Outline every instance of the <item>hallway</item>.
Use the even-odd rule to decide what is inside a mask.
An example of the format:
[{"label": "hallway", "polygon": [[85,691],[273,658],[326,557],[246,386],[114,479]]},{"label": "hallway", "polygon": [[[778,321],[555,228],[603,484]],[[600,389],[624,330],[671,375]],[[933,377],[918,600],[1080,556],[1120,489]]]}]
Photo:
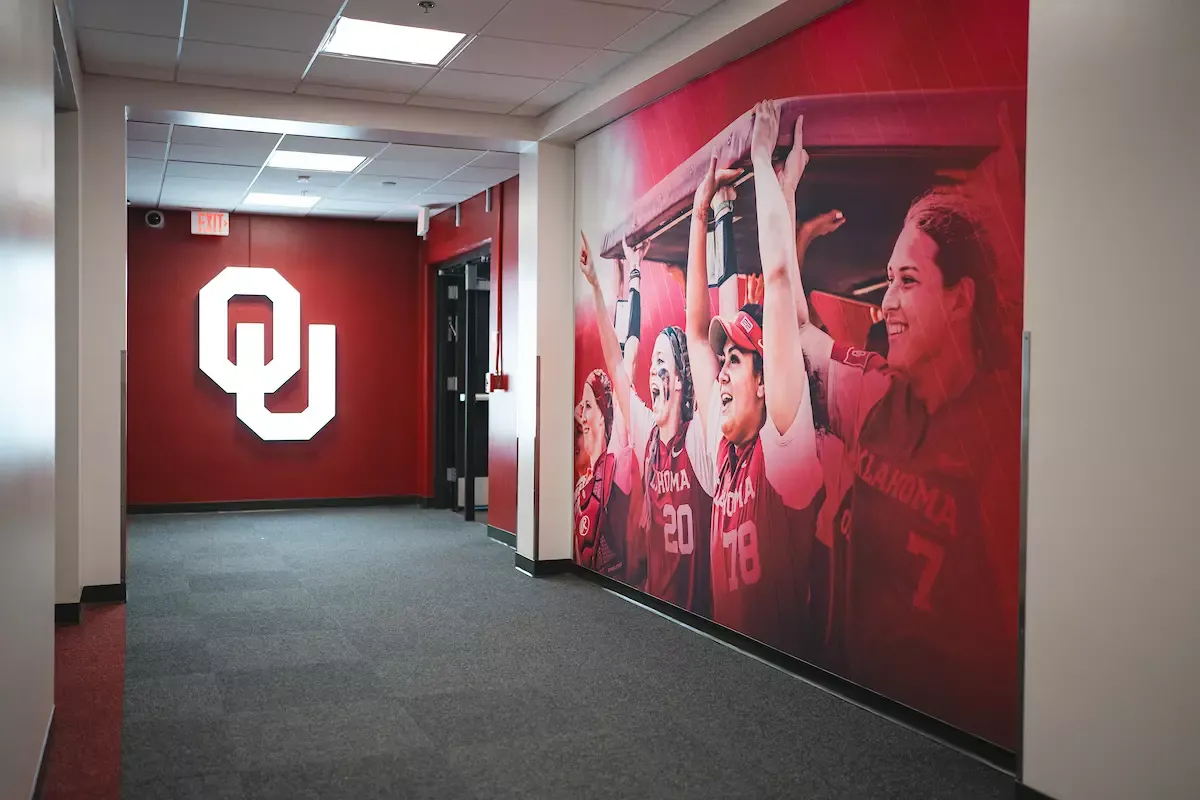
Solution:
[{"label": "hallway", "polygon": [[123,762],[124,798],[579,798],[594,797],[697,798],[1008,798],[1013,779],[679,626],[573,576],[533,580],[513,570],[511,551],[487,539],[482,526],[465,524],[449,513],[408,508],[136,517],[131,525]]}]

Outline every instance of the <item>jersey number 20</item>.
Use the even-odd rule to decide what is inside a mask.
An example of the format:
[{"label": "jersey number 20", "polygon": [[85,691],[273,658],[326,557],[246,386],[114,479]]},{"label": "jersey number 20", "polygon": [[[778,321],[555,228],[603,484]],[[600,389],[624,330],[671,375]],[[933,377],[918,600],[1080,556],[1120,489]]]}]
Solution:
[{"label": "jersey number 20", "polygon": [[684,504],[677,507],[672,505],[664,505],[664,522],[665,546],[666,552],[675,554],[690,555],[694,550],[694,544],[692,512],[690,505]]},{"label": "jersey number 20", "polygon": [[722,544],[725,550],[730,591],[737,591],[741,585],[750,585],[758,582],[761,575],[761,567],[759,557],[756,525],[750,520],[739,525],[737,529],[724,531],[722,535]]}]

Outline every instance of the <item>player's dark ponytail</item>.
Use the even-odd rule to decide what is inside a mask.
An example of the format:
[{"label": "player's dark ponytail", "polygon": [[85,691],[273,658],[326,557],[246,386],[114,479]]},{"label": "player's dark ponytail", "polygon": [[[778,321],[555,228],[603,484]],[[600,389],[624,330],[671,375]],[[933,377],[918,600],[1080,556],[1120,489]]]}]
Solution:
[{"label": "player's dark ponytail", "polygon": [[680,377],[682,389],[681,394],[681,415],[684,422],[690,421],[694,413],[694,386],[689,356],[687,351],[685,334],[679,326],[670,326],[663,329],[663,334],[667,337],[672,349],[676,370]]}]

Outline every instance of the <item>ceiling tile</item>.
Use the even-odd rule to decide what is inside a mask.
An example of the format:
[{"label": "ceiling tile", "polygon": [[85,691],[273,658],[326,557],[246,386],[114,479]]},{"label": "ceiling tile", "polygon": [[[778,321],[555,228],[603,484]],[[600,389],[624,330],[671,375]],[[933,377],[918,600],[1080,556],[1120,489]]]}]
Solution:
[{"label": "ceiling tile", "polygon": [[173,82],[175,75],[175,67],[150,67],[141,65],[116,62],[108,62],[91,59],[85,62],[85,73],[118,77],[124,77],[167,82]]},{"label": "ceiling tile", "polygon": [[132,121],[127,121],[126,126],[127,139],[131,141],[142,141],[167,142],[170,130],[170,124]]},{"label": "ceiling tile", "polygon": [[176,125],[173,129],[171,139],[172,145],[186,144],[193,145],[205,145],[215,147],[259,148],[263,154],[260,164],[280,139],[280,134]]},{"label": "ceiling tile", "polygon": [[164,170],[165,162],[161,160],[153,160],[134,158],[126,158],[126,169],[127,179],[144,178],[160,181]]},{"label": "ceiling tile", "polygon": [[96,30],[80,29],[78,33],[81,60],[86,71],[97,72],[100,65],[133,65],[174,71],[178,46],[176,39]]},{"label": "ceiling tile", "polygon": [[167,146],[166,142],[159,142],[130,140],[126,145],[126,153],[128,158],[156,159],[159,160],[165,159],[166,155]]},{"label": "ceiling tile", "polygon": [[173,195],[163,194],[157,207],[167,209],[190,210],[206,210],[233,211],[241,198],[230,195]]},{"label": "ceiling tile", "polygon": [[420,207],[415,205],[404,205],[393,209],[379,217],[379,221],[413,221],[418,219]]},{"label": "ceiling tile", "polygon": [[309,208],[262,206],[246,206],[242,205],[235,208],[238,213],[259,215],[303,217],[309,215]]},{"label": "ceiling tile", "polygon": [[448,176],[450,180],[476,183],[488,186],[494,186],[518,173],[518,168],[505,169],[478,167],[471,165],[457,171]]},{"label": "ceiling tile", "polygon": [[429,28],[471,34],[479,32],[504,7],[508,0],[438,0],[435,8],[427,14],[414,2],[399,3],[394,0],[350,0],[342,16],[357,19],[362,19],[423,28]]},{"label": "ceiling tile", "polygon": [[456,169],[459,165],[442,163],[418,161],[382,161],[377,158],[371,161],[361,169],[359,174],[404,178],[427,179],[431,181],[440,180]]},{"label": "ceiling tile", "polygon": [[183,44],[180,60],[180,71],[184,72],[266,78],[299,80],[310,59],[310,54],[185,40]]},{"label": "ceiling tile", "polygon": [[234,182],[240,182],[247,186],[254,180],[259,171],[259,167],[174,161],[168,161],[166,167],[166,175],[170,177],[191,178],[196,178]]},{"label": "ceiling tile", "polygon": [[235,5],[246,5],[302,13],[325,15],[330,21],[342,6],[342,0],[219,0],[220,2]]},{"label": "ceiling tile", "polygon": [[185,39],[216,43],[301,52],[310,57],[321,43],[332,21],[332,15],[321,16],[240,5],[193,0],[189,5]]},{"label": "ceiling tile", "polygon": [[298,78],[284,79],[245,76],[239,75],[217,75],[181,69],[177,77],[178,82],[188,84],[212,86],[284,93],[292,93],[298,85]]},{"label": "ceiling tile", "polygon": [[[351,177],[334,195],[337,199],[388,202],[393,206],[433,186],[435,181],[428,179],[419,179],[390,176],[358,174]],[[386,181],[395,185],[383,185]]]},{"label": "ceiling tile", "polygon": [[597,51],[593,49],[560,45],[523,42],[515,40],[478,36],[448,65],[455,69],[469,71],[538,78],[559,78],[582,63]]},{"label": "ceiling tile", "polygon": [[317,58],[305,79],[305,83],[393,92],[413,93],[423,87],[437,72],[436,68],[397,64],[323,55]]},{"label": "ceiling tile", "polygon": [[482,32],[487,35],[513,39],[596,48],[603,47],[648,17],[651,12],[643,9],[568,0],[512,0]]},{"label": "ceiling tile", "polygon": [[230,180],[208,179],[167,175],[163,181],[163,193],[174,195],[189,194],[206,195],[210,194],[223,195],[231,194],[238,195],[245,192],[249,187],[251,180]]},{"label": "ceiling tile", "polygon": [[512,102],[500,103],[454,98],[430,97],[418,95],[409,100],[409,105],[467,111],[484,113],[507,114],[512,111],[516,104]]},{"label": "ceiling tile", "polygon": [[[344,184],[348,175],[341,173],[311,172],[307,173],[296,170],[288,170],[265,167],[254,184],[253,190],[284,194],[301,194],[306,191],[315,194],[331,191]],[[299,183],[300,176],[308,177],[307,183]]]},{"label": "ceiling tile", "polygon": [[469,195],[453,194],[422,193],[413,197],[409,202],[422,206],[448,206],[456,204],[468,199]]},{"label": "ceiling tile", "polygon": [[277,150],[294,151],[339,155],[359,156],[368,158],[376,155],[389,145],[385,142],[378,142],[355,140],[311,137],[295,135],[286,135],[278,146]]},{"label": "ceiling tile", "polygon": [[327,212],[340,212],[357,213],[366,215],[377,216],[391,210],[398,203],[338,199],[323,199],[314,207],[314,211]]},{"label": "ceiling tile", "polygon": [[526,102],[513,113],[523,116],[535,116],[549,109],[573,95],[585,86],[582,84],[563,81],[558,81]]},{"label": "ceiling tile", "polygon": [[443,68],[422,90],[419,95],[475,100],[497,103],[509,102],[522,103],[552,84],[550,80],[455,71]]},{"label": "ceiling tile", "polygon": [[631,58],[633,54],[629,53],[606,50],[601,50],[582,64],[564,76],[566,80],[588,84],[592,83],[618,66]]},{"label": "ceiling tile", "polygon": [[479,158],[471,162],[469,166],[474,167],[478,167],[511,170],[515,173],[519,168],[519,154],[506,152],[490,151]]},{"label": "ceiling tile", "polygon": [[614,41],[607,45],[607,49],[616,51],[629,52],[639,52],[678,28],[690,20],[689,16],[661,12],[657,12]]},{"label": "ceiling tile", "polygon": [[400,104],[407,102],[412,95],[405,93],[396,93],[365,89],[361,89],[313,84],[306,80],[296,88],[296,93],[300,94],[374,102]]},{"label": "ceiling tile", "polygon": [[663,7],[663,10],[674,13],[693,15],[701,14],[722,1],[720,0],[673,0]]},{"label": "ceiling tile", "polygon": [[129,205],[136,207],[148,208],[157,206],[160,193],[157,185],[137,186],[131,185],[127,185],[127,198]]},{"label": "ceiling tile", "polygon": [[172,143],[169,154],[171,160],[216,164],[226,164],[259,167],[265,159],[266,155],[260,148],[232,147],[213,147],[204,145],[178,144]]},{"label": "ceiling tile", "polygon": [[73,0],[73,16],[77,28],[90,28],[166,37],[179,37],[185,0]]},{"label": "ceiling tile", "polygon": [[492,184],[487,184],[465,181],[445,180],[436,184],[427,191],[431,194],[437,194],[460,195],[466,199],[483,193],[490,188]]},{"label": "ceiling tile", "polygon": [[485,151],[466,149],[403,144],[391,144],[383,153],[377,156],[373,164],[387,161],[410,162],[445,165],[452,169],[464,166],[483,155]]}]

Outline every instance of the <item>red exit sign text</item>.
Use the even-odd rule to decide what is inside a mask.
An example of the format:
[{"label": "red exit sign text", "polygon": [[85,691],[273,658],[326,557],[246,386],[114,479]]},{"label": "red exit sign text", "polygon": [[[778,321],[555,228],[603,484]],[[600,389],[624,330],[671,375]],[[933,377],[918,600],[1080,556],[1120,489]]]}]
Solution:
[{"label": "red exit sign text", "polygon": [[191,233],[199,235],[220,236],[229,236],[229,216],[227,212],[209,211],[191,211]]}]

